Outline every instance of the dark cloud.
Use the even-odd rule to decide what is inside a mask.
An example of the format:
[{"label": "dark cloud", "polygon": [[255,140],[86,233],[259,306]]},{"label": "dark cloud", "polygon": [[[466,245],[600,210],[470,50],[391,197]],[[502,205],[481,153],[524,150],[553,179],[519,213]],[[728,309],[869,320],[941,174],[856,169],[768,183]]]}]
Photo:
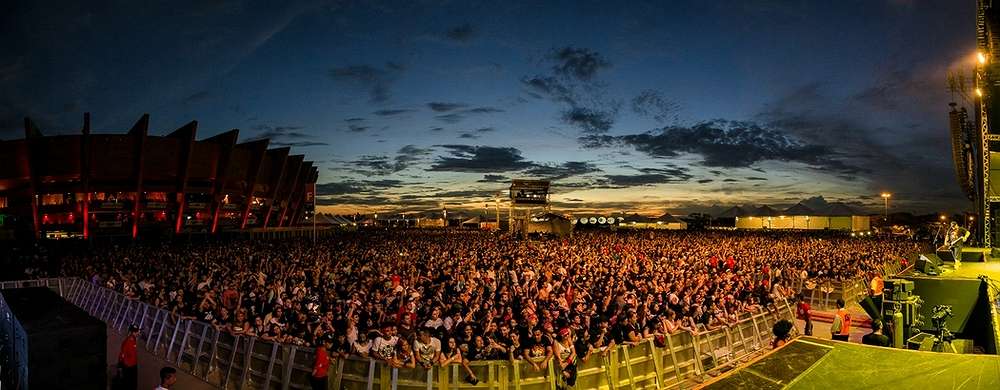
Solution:
[{"label": "dark cloud", "polygon": [[371,128],[368,126],[363,126],[352,124],[350,125],[349,126],[349,131],[354,132],[362,132],[366,131]]},{"label": "dark cloud", "polygon": [[559,180],[574,176],[602,171],[593,164],[588,162],[569,161],[556,165],[538,165],[523,172],[535,176],[543,177],[552,180]]},{"label": "dark cloud", "polygon": [[474,131],[481,133],[488,132],[493,132],[497,130],[493,127],[482,127],[484,128],[479,128]]},{"label": "dark cloud", "polygon": [[426,104],[432,111],[439,112],[447,112],[466,107],[467,105],[460,103],[431,102]]},{"label": "dark cloud", "polygon": [[356,182],[352,181],[346,182],[336,182],[316,184],[316,189],[317,195],[330,195],[351,194],[361,192],[364,188]]},{"label": "dark cloud", "polygon": [[764,181],[768,180],[768,179],[761,177],[747,177],[744,179],[751,181]]},{"label": "dark cloud", "polygon": [[465,43],[470,41],[476,37],[477,33],[477,29],[472,25],[468,23],[466,23],[453,27],[449,29],[445,32],[445,37],[452,40],[459,42]]},{"label": "dark cloud", "polygon": [[392,174],[404,170],[409,166],[405,163],[402,163],[386,156],[364,155],[358,159],[347,163],[354,167],[352,171],[359,174],[367,176],[382,176]]},{"label": "dark cloud", "polygon": [[277,147],[301,147],[322,146],[330,145],[326,142],[310,141],[299,141],[295,142],[285,141],[271,141],[268,146]]},{"label": "dark cloud", "polygon": [[561,119],[565,123],[576,127],[586,133],[604,133],[610,130],[614,123],[615,112],[601,111],[580,107],[576,107],[564,112]]},{"label": "dark cloud", "polygon": [[384,109],[373,112],[374,115],[386,117],[384,116],[394,116],[413,112],[416,110],[410,109]]},{"label": "dark cloud", "polygon": [[463,115],[455,113],[448,114],[440,115],[435,116],[435,119],[448,123],[455,123],[459,122],[464,119]]},{"label": "dark cloud", "polygon": [[555,77],[539,76],[522,78],[521,82],[533,96],[540,99],[547,98],[556,102],[568,104],[572,106],[576,106],[578,100],[575,93],[570,86],[566,85]]},{"label": "dark cloud", "polygon": [[421,148],[411,144],[401,147],[397,152],[396,161],[401,162],[408,163],[413,162],[419,160],[423,156],[429,155],[432,151],[431,149],[427,148]]},{"label": "dark cloud", "polygon": [[459,136],[459,138],[464,139],[477,139],[481,137],[477,135],[472,133],[461,133]]},{"label": "dark cloud", "polygon": [[604,136],[586,136],[581,138],[581,145],[590,148],[620,144],[633,147],[639,151],[656,158],[670,158],[677,157],[682,153],[690,153],[700,155],[703,159],[701,164],[711,167],[750,167],[756,163],[769,160],[804,163],[815,168],[848,175],[867,171],[866,169],[840,160],[840,156],[829,146],[814,144],[806,144],[779,131],[765,128],[755,123],[716,120],[697,124],[690,127],[676,126],[666,127],[658,131],[614,137]]},{"label": "dark cloud", "polygon": [[402,72],[404,69],[402,65],[392,62],[388,62],[381,68],[366,64],[360,65],[353,65],[331,69],[329,72],[330,77],[337,81],[354,83],[368,89],[371,102],[380,103],[388,101],[391,96],[391,86]]},{"label": "dark cloud", "polygon": [[350,123],[357,123],[361,122],[365,120],[364,118],[356,117],[352,118],[349,118],[344,120],[345,122]]},{"label": "dark cloud", "polygon": [[429,130],[433,132],[439,132],[444,130],[444,128],[442,127],[433,127],[429,129]]},{"label": "dark cloud", "polygon": [[738,179],[728,178],[726,179],[724,179],[723,182],[739,182],[739,180]]},{"label": "dark cloud", "polygon": [[676,182],[680,182],[685,180],[665,174],[639,174],[635,175],[606,175],[603,180],[598,181],[599,184],[607,188],[620,188],[646,186]]},{"label": "dark cloud", "polygon": [[489,174],[485,174],[482,179],[481,179],[476,182],[487,183],[495,183],[506,182],[510,180],[509,177],[503,175]]},{"label": "dark cloud", "polygon": [[463,113],[474,114],[483,114],[496,113],[505,112],[505,110],[493,107],[478,107],[474,108],[468,109],[462,111]]},{"label": "dark cloud", "polygon": [[269,139],[269,145],[273,147],[301,147],[324,146],[329,144],[324,142],[310,140],[315,137],[306,133],[304,126],[276,125],[260,125],[253,127],[259,132],[246,140],[251,141],[265,139]]},{"label": "dark cloud", "polygon": [[600,54],[587,48],[566,47],[553,50],[549,57],[554,63],[551,68],[555,74],[586,81],[590,80],[596,75],[598,71],[610,67],[611,63]]},{"label": "dark cloud", "polygon": [[701,179],[697,181],[699,184],[703,184],[710,183],[714,181],[713,179]]},{"label": "dark cloud", "polygon": [[648,89],[642,91],[631,100],[631,107],[634,113],[644,117],[649,117],[661,123],[665,123],[669,120],[676,120],[680,105],[663,97],[661,93],[655,90]]},{"label": "dark cloud", "polygon": [[396,156],[392,158],[387,156],[365,155],[356,160],[346,163],[354,168],[349,169],[355,173],[367,176],[383,176],[393,174],[404,170],[431,154],[432,150],[427,148],[421,148],[411,144],[402,147],[396,152]]},{"label": "dark cloud", "polygon": [[183,102],[188,104],[200,102],[206,100],[212,96],[208,91],[200,91],[195,93],[184,98]]},{"label": "dark cloud", "polygon": [[439,145],[449,151],[449,156],[439,156],[428,170],[433,171],[467,172],[472,173],[488,173],[518,171],[533,167],[532,163],[525,160],[518,149],[510,147],[474,146],[468,145]]}]

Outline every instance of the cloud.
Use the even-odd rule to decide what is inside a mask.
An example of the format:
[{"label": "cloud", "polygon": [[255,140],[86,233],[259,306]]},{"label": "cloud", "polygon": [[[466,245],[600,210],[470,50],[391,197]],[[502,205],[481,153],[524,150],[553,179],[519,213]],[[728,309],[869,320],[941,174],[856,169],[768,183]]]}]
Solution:
[{"label": "cloud", "polygon": [[465,43],[470,41],[476,37],[478,33],[477,29],[469,23],[465,23],[448,29],[445,33],[445,37],[454,41]]},{"label": "cloud", "polygon": [[464,109],[456,111],[459,107],[455,106],[443,105],[446,103],[429,103],[432,104],[439,104],[436,109],[432,106],[432,110],[439,112],[445,112],[454,111],[446,114],[436,115],[434,119],[449,123],[456,123],[463,120],[470,115],[478,115],[505,112],[501,109],[492,107],[477,107],[468,109]]},{"label": "cloud", "polygon": [[768,180],[767,178],[759,177],[747,177],[744,179],[751,181],[764,181]]},{"label": "cloud", "polygon": [[394,116],[409,113],[416,111],[412,109],[384,109],[373,112],[374,115],[385,117],[386,116]]},{"label": "cloud", "polygon": [[506,182],[510,180],[509,177],[503,175],[489,174],[485,174],[482,179],[481,179],[476,182],[485,183],[495,183]]},{"label": "cloud", "polygon": [[439,112],[445,112],[454,110],[466,107],[467,105],[460,103],[431,102],[426,104],[432,111]]},{"label": "cloud", "polygon": [[464,119],[463,115],[455,113],[450,114],[438,115],[434,118],[444,122],[451,123],[456,123]]},{"label": "cloud", "polygon": [[184,98],[183,102],[188,104],[197,103],[206,100],[212,96],[208,91],[200,91],[195,93]]},{"label": "cloud", "polygon": [[598,183],[610,188],[620,188],[644,186],[649,186],[674,182],[685,181],[672,176],[664,174],[638,174],[636,175],[606,175],[603,180],[599,181]]},{"label": "cloud", "polygon": [[387,156],[368,155],[364,155],[357,159],[347,163],[353,167],[351,171],[355,173],[367,176],[383,176],[393,174],[404,170],[416,163],[422,160],[431,153],[431,149],[418,147],[411,144],[402,147],[397,151],[395,157],[391,158]]},{"label": "cloud", "polygon": [[642,91],[631,100],[631,107],[633,112],[641,116],[652,118],[658,122],[664,123],[671,119],[676,120],[680,105],[663,97],[661,93],[655,90],[648,89]]},{"label": "cloud", "polygon": [[559,180],[574,176],[602,171],[593,164],[588,162],[569,161],[556,165],[538,165],[523,172],[535,176],[544,177],[550,180]]},{"label": "cloud", "polygon": [[483,114],[496,113],[505,112],[505,110],[493,107],[478,107],[469,109],[461,111],[464,113],[473,114]]},{"label": "cloud", "polygon": [[442,127],[433,127],[429,129],[429,130],[433,132],[439,132],[444,130],[444,128]]},{"label": "cloud", "polygon": [[276,126],[270,125],[260,125],[253,127],[259,132],[246,140],[251,141],[265,139],[269,139],[269,146],[278,147],[301,147],[324,146],[329,144],[325,142],[315,141],[311,140],[313,136],[302,131],[306,128],[302,126],[280,125]]},{"label": "cloud", "polygon": [[609,136],[585,136],[580,139],[582,146],[589,148],[609,146],[619,144],[629,146],[652,157],[661,158],[674,158],[685,152],[702,156],[702,165],[710,167],[741,168],[750,167],[759,162],[771,160],[789,162],[800,162],[817,169],[826,170],[842,174],[857,174],[867,169],[844,162],[828,145],[808,144],[779,131],[762,127],[755,123],[717,120],[699,123],[691,127],[677,126],[666,127],[657,131],[613,137]]},{"label": "cloud", "polygon": [[481,133],[488,132],[493,132],[497,130],[493,127],[482,127],[484,128],[479,128],[474,131]]},{"label": "cloud", "polygon": [[322,146],[330,145],[326,142],[310,141],[299,141],[295,142],[283,141],[271,141],[268,146],[279,147],[301,147]]},{"label": "cloud", "polygon": [[363,126],[353,124],[349,125],[349,131],[354,132],[362,132],[366,131],[371,128],[369,127],[371,126]]},{"label": "cloud", "polygon": [[461,133],[459,137],[459,138],[464,139],[477,139],[481,137],[477,135],[472,133]]},{"label": "cloud", "polygon": [[405,184],[401,180],[384,179],[380,180],[347,180],[339,182],[324,183],[316,185],[317,196],[355,194],[401,187]]},{"label": "cloud", "polygon": [[525,77],[521,79],[522,85],[535,97],[541,99],[547,97],[556,102],[568,104],[572,106],[576,106],[578,100],[575,93],[570,86],[563,83],[555,77],[547,76],[535,76],[533,77]]},{"label": "cloud", "polygon": [[344,120],[344,122],[351,123],[357,123],[362,122],[366,119],[358,117],[353,117],[355,118],[349,118]]},{"label": "cloud", "polygon": [[356,65],[352,65],[331,69],[328,74],[336,81],[352,83],[368,89],[371,102],[380,103],[388,101],[391,96],[391,86],[403,71],[404,67],[398,63],[388,62],[382,67],[376,67],[366,64]]},{"label": "cloud", "polygon": [[571,46],[553,50],[548,57],[553,61],[552,70],[556,74],[585,81],[589,81],[596,75],[599,70],[609,68],[612,64],[597,52],[584,48],[575,48]]},{"label": "cloud", "polygon": [[700,184],[704,184],[713,182],[715,180],[711,179],[699,179],[697,182]]},{"label": "cloud", "polygon": [[610,130],[614,123],[614,119],[616,115],[616,111],[600,111],[586,108],[576,107],[564,112],[561,119],[565,123],[576,127],[586,133],[604,133]]},{"label": "cloud", "polygon": [[428,170],[433,171],[443,171],[477,173],[490,173],[516,171],[531,168],[534,164],[525,160],[518,149],[510,147],[474,146],[468,145],[439,145],[449,151],[449,156],[439,156]]}]

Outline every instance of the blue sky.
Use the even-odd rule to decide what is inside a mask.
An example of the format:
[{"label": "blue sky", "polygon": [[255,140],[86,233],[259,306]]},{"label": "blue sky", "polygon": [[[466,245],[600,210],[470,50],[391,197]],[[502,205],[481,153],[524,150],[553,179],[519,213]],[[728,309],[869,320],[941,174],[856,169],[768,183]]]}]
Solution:
[{"label": "blue sky", "polygon": [[948,140],[946,75],[950,71],[970,72],[975,40],[974,2],[880,0],[835,2],[770,0],[766,1],[534,2],[419,1],[397,2],[147,2],[13,2],[5,4],[0,30],[11,39],[0,44],[0,139],[19,137],[23,116],[32,116],[47,135],[78,130],[83,112],[91,112],[97,130],[124,132],[142,113],[151,113],[153,133],[164,133],[197,119],[201,138],[238,127],[242,141],[266,136],[320,163],[320,201],[326,210],[342,212],[398,209],[477,208],[511,178],[552,178],[557,209],[695,212],[714,205],[761,204],[787,205],[816,196],[876,208],[880,191],[892,191],[899,208],[920,211],[968,209],[954,177]]}]

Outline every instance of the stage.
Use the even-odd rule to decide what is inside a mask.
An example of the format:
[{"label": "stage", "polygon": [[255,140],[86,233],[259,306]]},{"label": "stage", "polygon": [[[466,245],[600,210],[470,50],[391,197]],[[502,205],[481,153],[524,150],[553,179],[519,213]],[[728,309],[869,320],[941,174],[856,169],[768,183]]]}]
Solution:
[{"label": "stage", "polygon": [[782,347],[749,362],[703,385],[707,389],[852,389],[856,388],[873,389],[892,388],[907,389],[1000,389],[1000,356],[988,355],[963,355],[866,346],[858,344],[820,339],[812,337],[800,337]]},{"label": "stage", "polygon": [[[954,262],[949,262],[945,261],[941,269],[940,275],[935,276],[940,278],[971,279],[978,279],[982,274],[993,280],[1000,281],[1000,261],[984,262],[971,262],[963,261],[957,270],[954,268]],[[912,271],[903,275],[916,275],[923,276],[921,273]]]}]

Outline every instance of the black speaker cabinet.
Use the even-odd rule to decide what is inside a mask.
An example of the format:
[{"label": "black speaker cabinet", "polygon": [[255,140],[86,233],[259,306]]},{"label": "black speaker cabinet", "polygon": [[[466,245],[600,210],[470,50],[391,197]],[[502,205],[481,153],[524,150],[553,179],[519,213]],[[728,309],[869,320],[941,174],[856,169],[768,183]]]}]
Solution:
[{"label": "black speaker cabinet", "polygon": [[937,255],[933,254],[923,254],[919,256],[915,265],[916,270],[925,274],[930,275],[936,275],[940,273],[940,269],[941,261]]},{"label": "black speaker cabinet", "polygon": [[38,287],[0,290],[5,305],[0,304],[5,322],[0,328],[0,338],[10,342],[1,343],[0,360],[10,365],[2,368],[3,389],[107,389],[107,331],[106,324],[65,300],[50,289]]}]

